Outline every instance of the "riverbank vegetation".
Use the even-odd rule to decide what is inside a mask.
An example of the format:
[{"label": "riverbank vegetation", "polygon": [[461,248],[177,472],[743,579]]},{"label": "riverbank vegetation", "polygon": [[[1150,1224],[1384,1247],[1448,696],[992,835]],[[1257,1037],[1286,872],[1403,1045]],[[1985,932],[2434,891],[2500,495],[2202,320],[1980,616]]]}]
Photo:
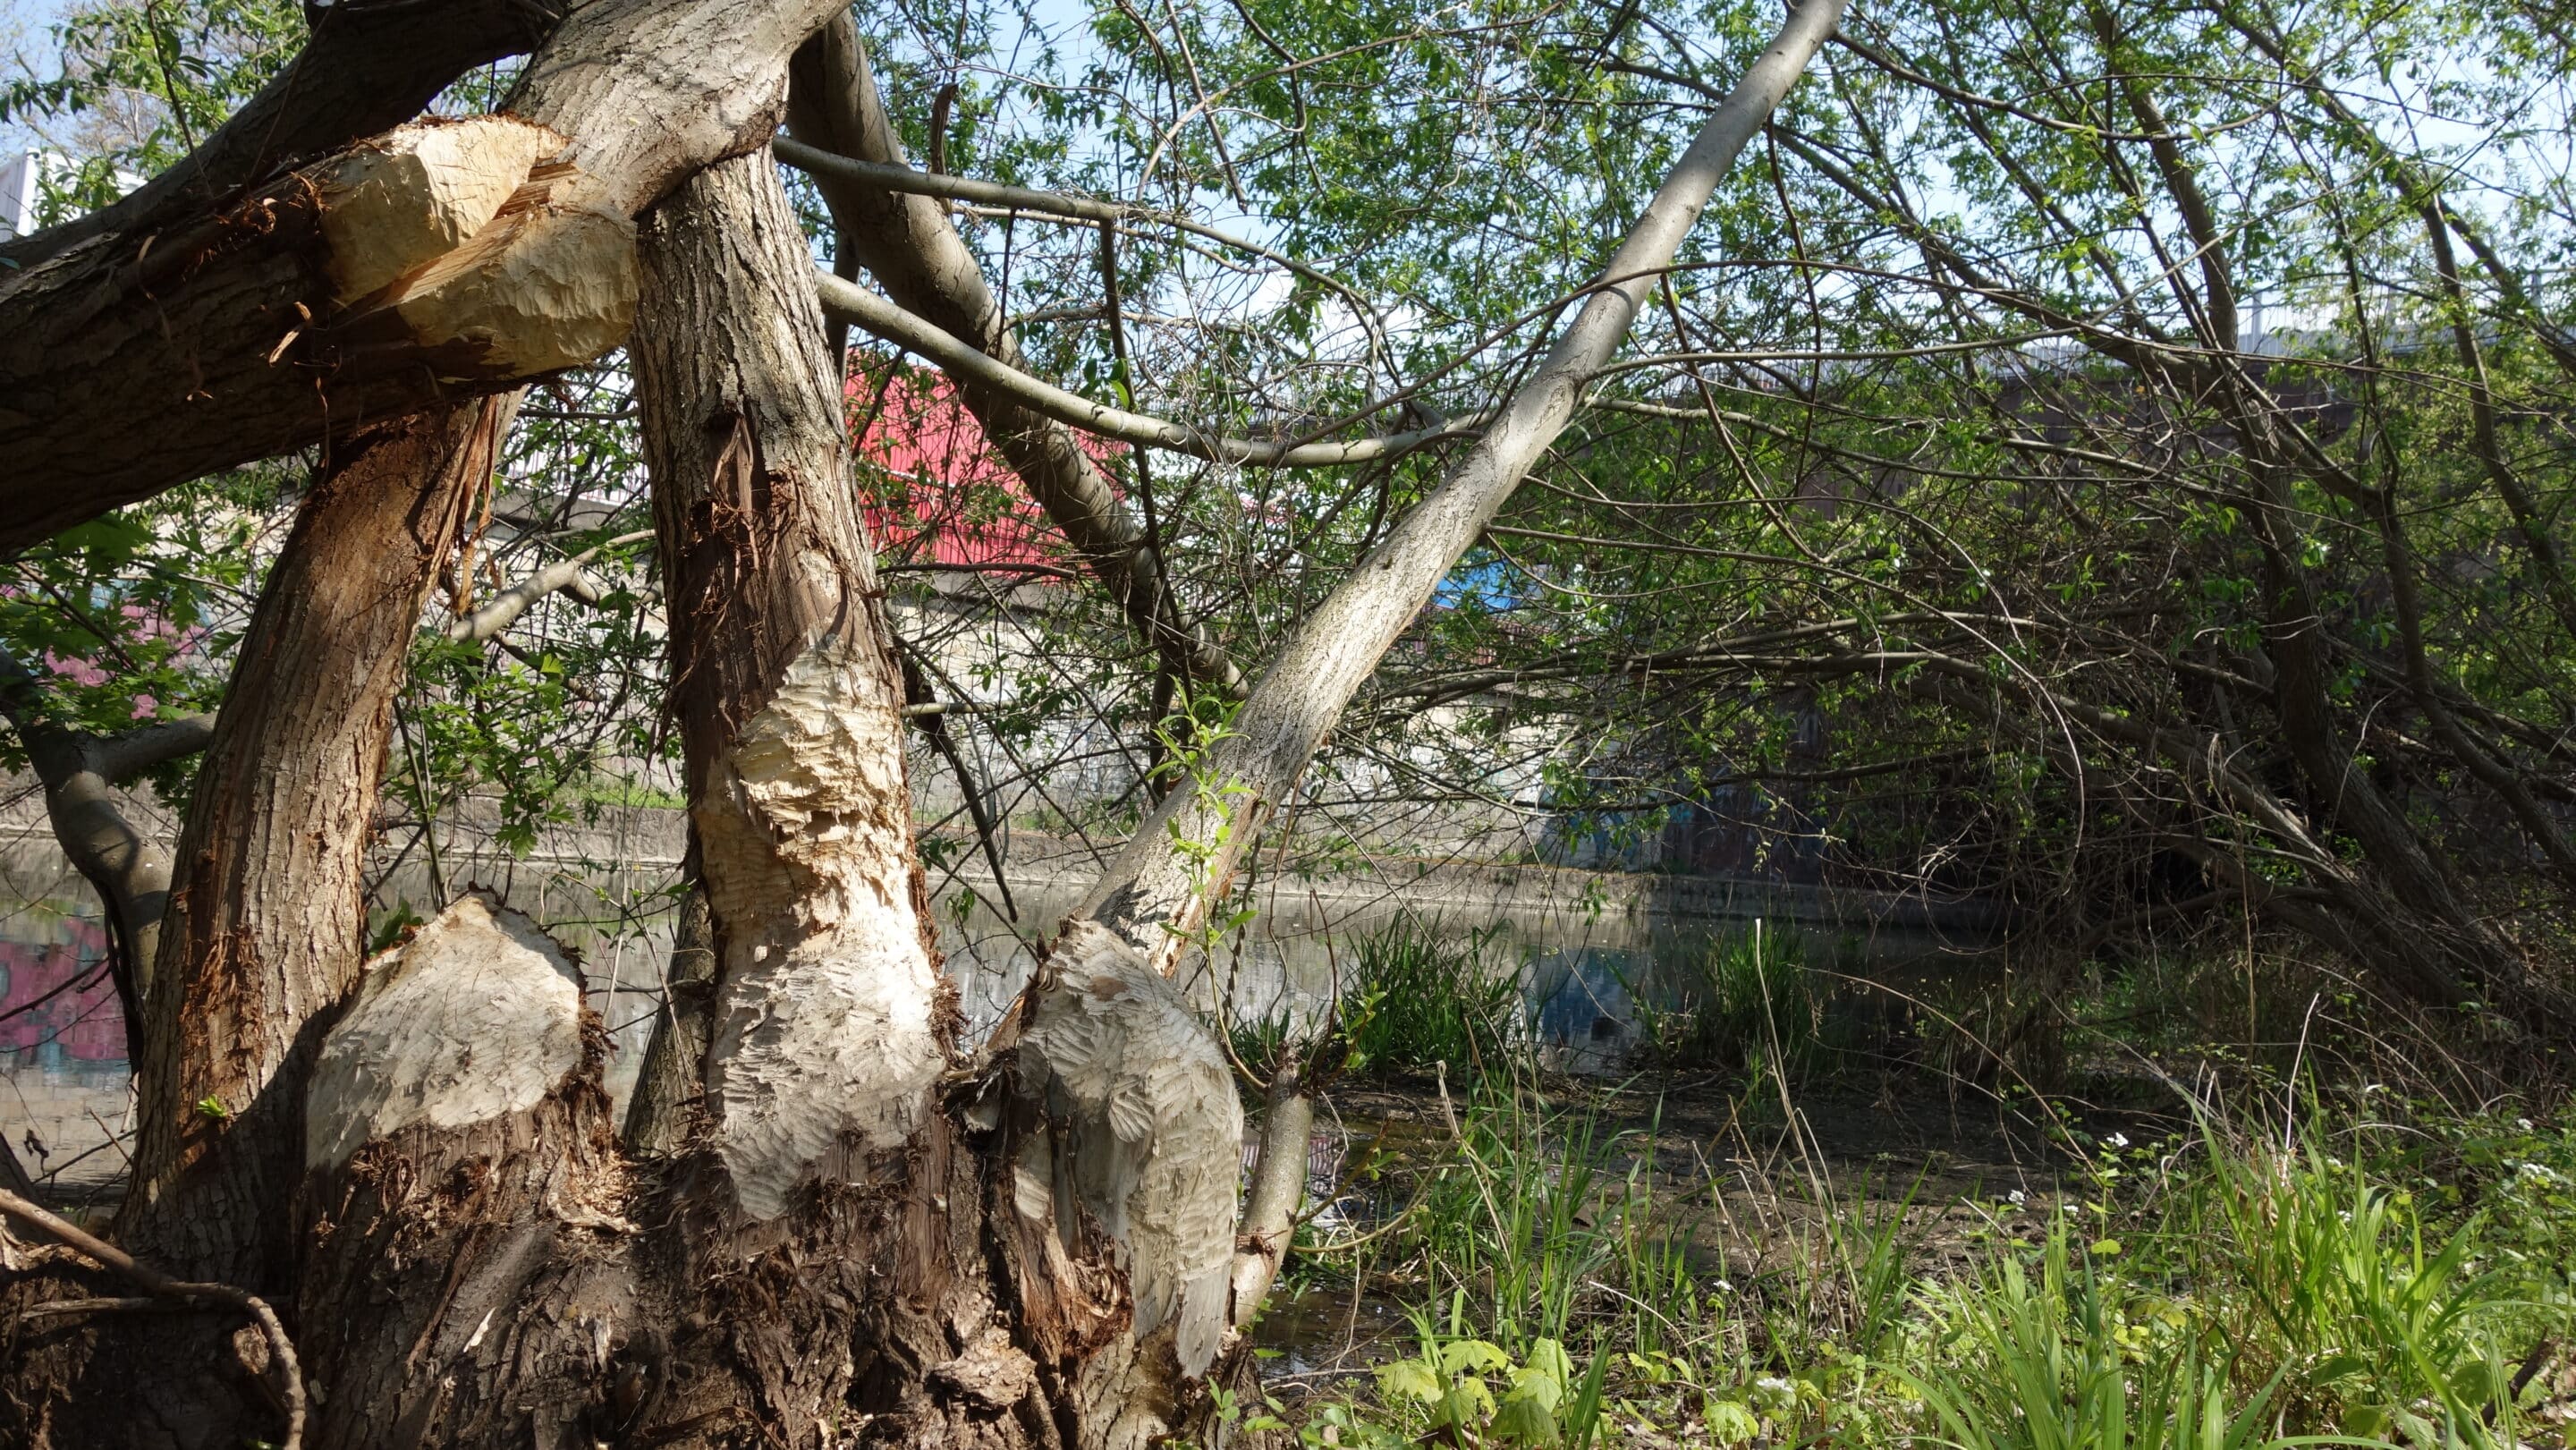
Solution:
[{"label": "riverbank vegetation", "polygon": [[[108,951],[56,985],[123,1023],[134,1082],[122,1200],[72,1224],[0,1144],[0,1438],[53,1445],[880,1445],[1119,1450],[1293,1436],[1324,1444],[2494,1445],[2564,1442],[2576,873],[2576,32],[2531,0],[1971,0],[1931,7],[1640,0],[904,0],[66,0],[0,89],[16,179],[0,265],[0,764],[20,771],[32,847],[95,894]],[[1598,906],[1630,884],[1652,962],[1528,961],[1492,921],[1435,925],[1427,902],[1560,880]],[[1407,909],[1326,939],[1323,989],[1232,995],[1318,877]],[[1256,1353],[1279,1276],[1395,1327],[1329,1380]],[[633,981],[561,937],[607,921],[660,960],[633,1023],[600,1019]],[[1791,910],[1808,936],[1712,926]]]},{"label": "riverbank vegetation", "polygon": [[1354,1157],[1347,1217],[1309,1233],[1294,1292],[1354,1310],[1302,1320],[1268,1412],[1307,1444],[1388,1447],[1428,1438],[1543,1445],[1833,1444],[1995,1447],[2248,1446],[2324,1443],[2507,1447],[2565,1445],[2576,1418],[2576,1119],[2511,1103],[2466,1109],[2369,1084],[2341,1092],[2279,1081],[2109,1116],[2109,1129],[2035,1098],[2029,1161],[1984,1183],[1895,1154],[1854,1162],[1775,1079],[1746,1081],[1728,1108],[1743,1149],[1668,1132],[1651,1083],[1630,1083],[1607,1113],[1596,1090],[1506,1072],[1487,1076],[1414,1136]]}]

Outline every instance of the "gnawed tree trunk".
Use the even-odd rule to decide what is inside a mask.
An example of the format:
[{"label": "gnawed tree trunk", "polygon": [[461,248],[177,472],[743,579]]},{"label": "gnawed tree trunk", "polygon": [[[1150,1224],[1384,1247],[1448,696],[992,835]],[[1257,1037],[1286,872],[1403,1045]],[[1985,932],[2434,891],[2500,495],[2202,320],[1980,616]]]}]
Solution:
[{"label": "gnawed tree trunk", "polygon": [[463,902],[384,962],[323,1046],[306,1166],[315,1245],[304,1279],[307,1324],[367,1305],[367,1319],[308,1351],[322,1384],[319,1443],[371,1443],[346,1414],[401,1427],[401,1444],[827,1443],[865,1415],[872,1440],[1138,1449],[1179,1426],[1222,1335],[1240,1121],[1221,1053],[1174,991],[1122,942],[1093,928],[1057,950],[1058,991],[1033,1013],[1018,1070],[957,1071],[954,1001],[929,942],[904,773],[899,683],[864,542],[801,233],[766,155],[719,164],[685,185],[643,229],[644,306],[635,345],[670,590],[674,687],[720,976],[702,1130],[671,1157],[633,1165],[611,1148],[592,1023],[537,939],[475,901]]},{"label": "gnawed tree trunk", "polygon": [[292,1284],[292,1229],[281,1211],[299,1176],[302,1072],[310,1059],[316,1017],[349,989],[364,941],[363,864],[380,793],[395,698],[426,593],[490,474],[516,398],[483,400],[361,434],[317,481],[266,584],[252,628],[244,639],[177,849],[179,868],[139,1042],[137,1163],[119,1238],[181,1277],[227,1281],[273,1296]]},{"label": "gnawed tree trunk", "polygon": [[[293,1202],[302,1175],[305,1077],[326,1012],[353,982],[363,941],[362,866],[378,802],[393,700],[428,587],[489,473],[515,399],[486,399],[358,435],[316,482],[265,586],[193,793],[156,965],[139,1026],[137,1167],[116,1229],[120,1245],[178,1278],[227,1283],[291,1303],[297,1240]],[[228,1445],[276,1434],[279,1401],[239,1353],[231,1327],[189,1316],[49,1316],[42,1336],[21,1337],[10,1410],[30,1443]],[[80,1291],[87,1273],[27,1280],[12,1293],[38,1299]]]},{"label": "gnawed tree trunk", "polygon": [[530,61],[502,116],[405,126],[190,214],[162,218],[150,233],[100,232],[0,278],[0,443],[20,462],[0,484],[0,547],[27,542],[189,478],[347,434],[359,426],[592,360],[624,340],[634,305],[633,218],[703,164],[762,146],[779,120],[785,59],[836,8],[824,0],[601,0],[575,8]]},{"label": "gnawed tree trunk", "polygon": [[[1245,1372],[1225,1357],[1241,1114],[1222,1052],[1150,956],[1187,928],[1260,817],[1261,792],[1286,790],[1329,722],[1537,451],[1559,427],[1722,170],[1833,23],[1828,0],[1815,0],[1693,149],[1641,229],[1641,241],[1513,408],[1425,512],[1300,635],[1298,655],[1273,669],[1245,712],[1271,721],[1250,750],[1221,757],[1219,779],[1255,782],[1251,810],[1191,820],[1220,850],[1220,870],[1194,876],[1141,846],[1053,947],[1013,1034],[988,1063],[958,1060],[952,990],[939,978],[912,841],[898,677],[847,474],[837,375],[825,355],[803,237],[764,153],[710,167],[648,219],[640,248],[643,318],[635,342],[672,620],[674,706],[686,754],[720,976],[702,1132],[675,1155],[639,1166],[613,1149],[597,1027],[550,946],[473,899],[374,965],[335,1025],[316,1003],[282,1047],[311,1097],[277,1091],[243,1143],[278,1144],[301,1175],[299,1304],[321,1444],[584,1446],[596,1442],[821,1445],[862,1427],[866,1438],[1053,1450],[1141,1450],[1167,1436],[1205,1434],[1208,1370]],[[250,1171],[191,1154],[213,1203],[287,1202],[270,1153]],[[255,1055],[280,1056],[273,982],[251,984],[264,1014],[176,1035],[183,1045],[239,1029]],[[259,843],[331,822],[332,797],[280,800],[275,819],[240,823]],[[191,982],[189,995],[236,1009],[239,984]],[[171,940],[201,943],[216,905]]]}]

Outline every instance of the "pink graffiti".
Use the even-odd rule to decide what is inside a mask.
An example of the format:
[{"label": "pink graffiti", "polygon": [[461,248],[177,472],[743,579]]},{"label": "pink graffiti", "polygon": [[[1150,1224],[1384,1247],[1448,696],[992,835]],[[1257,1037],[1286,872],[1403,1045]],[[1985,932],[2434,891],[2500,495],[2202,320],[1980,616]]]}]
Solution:
[{"label": "pink graffiti", "polygon": [[[86,1062],[122,1062],[129,1056],[124,1026],[113,986],[97,968],[107,949],[102,924],[76,919],[63,922],[65,940],[53,942],[0,941],[0,1051],[31,1051],[53,1042],[70,1059]],[[93,976],[85,985],[66,986]]]}]

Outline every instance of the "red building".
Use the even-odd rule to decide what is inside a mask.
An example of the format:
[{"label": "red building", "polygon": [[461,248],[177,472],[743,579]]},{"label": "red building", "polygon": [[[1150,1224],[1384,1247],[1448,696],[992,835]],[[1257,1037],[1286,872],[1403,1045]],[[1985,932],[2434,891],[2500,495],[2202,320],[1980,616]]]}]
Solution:
[{"label": "red building", "polygon": [[[927,373],[895,376],[883,383],[862,374],[846,383],[855,452],[861,461],[866,519],[879,554],[891,562],[1004,572],[1013,564],[1062,567],[1065,544],[1015,474],[1004,464],[946,376]],[[1077,433],[1081,446],[1108,469],[1125,446]]]}]

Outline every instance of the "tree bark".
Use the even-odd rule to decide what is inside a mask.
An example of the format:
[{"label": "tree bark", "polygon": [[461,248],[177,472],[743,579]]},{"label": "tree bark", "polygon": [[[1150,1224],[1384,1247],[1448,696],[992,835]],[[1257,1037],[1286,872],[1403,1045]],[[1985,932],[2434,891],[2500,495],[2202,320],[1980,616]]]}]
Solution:
[{"label": "tree bark", "polygon": [[703,1076],[718,975],[712,925],[705,891],[699,883],[693,847],[685,873],[689,882],[676,916],[662,1002],[628,1108],[622,1137],[628,1153],[643,1157],[662,1156],[678,1151],[702,1119]]},{"label": "tree bark", "polygon": [[779,0],[751,7],[712,0],[602,0],[575,8],[531,60],[502,117],[405,126],[206,209],[166,218],[149,233],[101,232],[0,278],[0,441],[20,463],[0,485],[0,547],[22,544],[189,478],[351,434],[357,427],[592,360],[622,342],[633,317],[633,218],[700,165],[761,146],[777,124],[785,59],[834,8],[823,0]]},{"label": "tree bark", "polygon": [[245,637],[178,847],[179,872],[140,1036],[136,1173],[119,1237],[181,1277],[227,1281],[272,1298],[291,1298],[293,1234],[283,1206],[300,1178],[302,1077],[322,1015],[352,984],[364,938],[362,876],[391,728],[391,710],[427,591],[490,473],[517,399],[507,396],[368,431],[344,448],[307,497]]}]

